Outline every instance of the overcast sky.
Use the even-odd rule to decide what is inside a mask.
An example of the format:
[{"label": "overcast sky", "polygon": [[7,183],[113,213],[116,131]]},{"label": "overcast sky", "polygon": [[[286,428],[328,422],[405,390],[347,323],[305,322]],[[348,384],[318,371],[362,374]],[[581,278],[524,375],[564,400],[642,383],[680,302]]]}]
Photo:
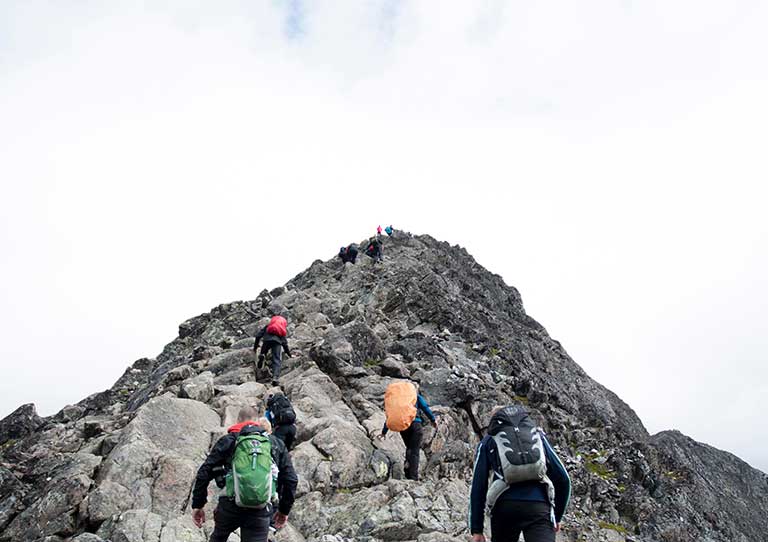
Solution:
[{"label": "overcast sky", "polygon": [[635,409],[651,432],[672,428],[736,454],[768,472],[768,318],[768,219],[768,132],[768,6],[765,2],[692,0],[504,2],[276,2],[5,2],[0,7],[0,417],[25,402],[35,402],[44,416],[110,385],[135,358],[158,355],[182,321],[227,301],[254,298],[260,290],[284,283],[317,258],[330,258],[341,244],[360,240],[381,222],[463,245],[484,265],[521,291],[526,307],[594,378],[613,390]]}]

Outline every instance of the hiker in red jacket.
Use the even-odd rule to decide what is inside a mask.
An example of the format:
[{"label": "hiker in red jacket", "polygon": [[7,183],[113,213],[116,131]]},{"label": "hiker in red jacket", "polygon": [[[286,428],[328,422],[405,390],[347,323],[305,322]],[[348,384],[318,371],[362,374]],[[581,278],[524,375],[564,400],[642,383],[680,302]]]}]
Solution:
[{"label": "hiker in red jacket", "polygon": [[287,356],[291,357],[287,339],[287,321],[283,316],[277,315],[272,317],[268,325],[263,328],[255,335],[254,352],[258,352],[259,342],[263,339],[261,351],[258,357],[257,367],[260,369],[264,367],[266,354],[271,351],[271,355],[272,359],[271,363],[272,385],[278,385],[278,379],[280,374],[282,349],[284,349]]}]

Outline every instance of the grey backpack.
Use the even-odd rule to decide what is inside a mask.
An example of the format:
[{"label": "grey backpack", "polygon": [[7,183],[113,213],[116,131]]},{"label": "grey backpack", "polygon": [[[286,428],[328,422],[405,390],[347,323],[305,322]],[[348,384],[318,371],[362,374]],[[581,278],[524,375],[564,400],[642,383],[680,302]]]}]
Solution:
[{"label": "grey backpack", "polygon": [[546,473],[547,469],[546,456],[541,436],[537,427],[525,409],[519,406],[508,406],[495,413],[489,425],[488,433],[493,439],[496,445],[501,471],[502,479],[496,479],[488,489],[487,504],[489,511],[493,506],[497,498],[507,489],[510,484],[527,481],[540,481],[544,483],[549,483]]}]

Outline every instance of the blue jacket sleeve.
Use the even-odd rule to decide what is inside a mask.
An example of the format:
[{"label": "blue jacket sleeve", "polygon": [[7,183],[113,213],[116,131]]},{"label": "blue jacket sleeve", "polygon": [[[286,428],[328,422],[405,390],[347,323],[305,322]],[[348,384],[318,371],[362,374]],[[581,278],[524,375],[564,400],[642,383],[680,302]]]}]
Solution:
[{"label": "blue jacket sleeve", "polygon": [[477,449],[473,473],[469,504],[469,524],[470,534],[482,534],[484,527],[484,512],[486,504],[486,499],[490,466],[487,450],[490,442],[487,437],[482,440]]},{"label": "blue jacket sleeve", "polygon": [[424,398],[419,394],[417,397],[417,407],[424,412],[430,421],[434,423],[436,419],[435,416]]},{"label": "blue jacket sleeve", "polygon": [[554,485],[555,491],[555,519],[559,524],[569,503],[571,490],[571,482],[568,474],[564,466],[546,439],[542,434],[542,440],[544,444],[547,462],[547,475]]},{"label": "blue jacket sleeve", "polygon": [[271,423],[269,424],[274,424],[274,421],[273,416],[270,410],[266,410],[264,414],[264,417]]}]

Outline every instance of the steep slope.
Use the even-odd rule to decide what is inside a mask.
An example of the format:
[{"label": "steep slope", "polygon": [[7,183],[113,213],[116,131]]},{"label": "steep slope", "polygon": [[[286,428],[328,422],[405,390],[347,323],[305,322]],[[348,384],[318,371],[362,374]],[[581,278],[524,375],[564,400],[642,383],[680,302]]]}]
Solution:
[{"label": "steep slope", "polygon": [[[528,405],[565,461],[574,481],[573,499],[559,540],[714,541],[763,541],[762,515],[768,507],[768,479],[734,457],[672,432],[650,437],[633,411],[614,394],[589,378],[544,328],[525,313],[519,293],[477,264],[465,250],[422,236],[400,233],[385,242],[385,263],[375,266],[365,257],[355,265],[317,261],[283,287],[261,293],[254,301],[229,303],[180,324],[178,337],[155,359],[140,359],[108,390],[92,396],[46,420],[37,417],[31,404],[23,407],[0,423],[0,540],[160,541],[208,539],[189,520],[188,500],[193,474],[212,443],[245,405],[263,405],[269,388],[257,381],[252,350],[253,334],[276,309],[287,315],[293,358],[286,360],[280,386],[290,396],[299,417],[297,441],[292,457],[301,479],[290,528],[280,532],[281,540],[449,540],[465,538],[468,485],[474,449],[495,405],[517,401]],[[382,396],[391,378],[415,379],[442,419],[440,432],[426,431],[421,483],[402,480],[403,445],[397,435],[383,441],[375,439],[383,423]]]}]

